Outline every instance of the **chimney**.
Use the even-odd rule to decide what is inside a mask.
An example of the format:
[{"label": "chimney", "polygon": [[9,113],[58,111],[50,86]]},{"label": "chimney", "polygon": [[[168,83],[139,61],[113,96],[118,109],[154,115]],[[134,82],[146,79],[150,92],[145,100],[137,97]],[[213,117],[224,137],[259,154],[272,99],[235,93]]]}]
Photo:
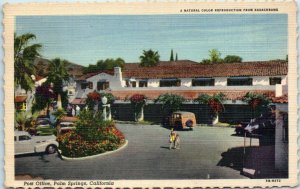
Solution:
[{"label": "chimney", "polygon": [[122,81],[122,76],[121,67],[114,67],[114,77],[118,78],[118,80]]}]

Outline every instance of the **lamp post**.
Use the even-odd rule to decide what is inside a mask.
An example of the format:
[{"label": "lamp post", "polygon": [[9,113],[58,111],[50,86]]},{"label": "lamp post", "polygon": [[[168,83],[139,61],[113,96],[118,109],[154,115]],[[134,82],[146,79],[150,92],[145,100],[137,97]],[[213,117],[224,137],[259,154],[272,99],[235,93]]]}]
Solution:
[{"label": "lamp post", "polygon": [[105,121],[107,120],[106,109],[107,104],[106,106],[107,102],[107,96],[106,98],[105,96],[101,98],[101,100],[103,108],[103,117]]},{"label": "lamp post", "polygon": [[104,120],[111,120],[111,112],[109,108],[108,114],[107,116],[107,112],[106,107],[110,108],[110,104],[107,104],[108,100],[106,96],[105,96],[101,98],[101,100],[103,108],[103,116]]}]

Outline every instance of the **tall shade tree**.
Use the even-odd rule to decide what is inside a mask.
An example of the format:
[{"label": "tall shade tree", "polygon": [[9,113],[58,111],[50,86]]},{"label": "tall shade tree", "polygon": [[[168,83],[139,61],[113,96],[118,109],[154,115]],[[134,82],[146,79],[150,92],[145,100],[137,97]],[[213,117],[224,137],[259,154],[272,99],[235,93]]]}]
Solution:
[{"label": "tall shade tree", "polygon": [[224,58],[224,62],[227,63],[238,63],[242,62],[242,58],[238,56],[234,55],[228,55]]},{"label": "tall shade tree", "polygon": [[146,51],[146,50],[143,51],[143,55],[140,56],[140,65],[146,67],[156,66],[158,64],[160,56],[158,53],[158,51],[154,51],[150,49],[151,50]]},{"label": "tall shade tree", "polygon": [[209,54],[210,60],[212,63],[218,63],[222,62],[221,55],[221,53],[216,49],[211,49],[213,50],[209,50]]},{"label": "tall shade tree", "polygon": [[[53,92],[57,95],[57,99],[58,109],[61,109],[62,107],[62,101],[66,102],[67,101],[66,97],[66,92],[63,91],[63,85],[64,81],[68,81],[69,79],[69,75],[67,71],[66,66],[68,62],[66,60],[62,60],[58,58],[51,60],[49,67],[49,73],[48,77],[47,82],[52,83],[53,83]],[[62,98],[63,96],[63,100]]]},{"label": "tall shade tree", "polygon": [[33,86],[34,86],[34,82],[31,76],[35,74],[36,70],[33,63],[35,58],[35,57],[40,56],[39,52],[41,49],[42,45],[40,44],[30,44],[31,40],[37,39],[35,35],[31,33],[27,33],[19,36],[14,35],[14,76],[15,86],[20,85],[22,89],[26,90],[27,91],[32,90]]},{"label": "tall shade tree", "polygon": [[181,106],[186,100],[185,98],[179,95],[166,93],[161,95],[153,101],[156,103],[161,103],[162,105],[162,109],[168,111],[168,114],[170,114],[175,111],[179,110]]}]

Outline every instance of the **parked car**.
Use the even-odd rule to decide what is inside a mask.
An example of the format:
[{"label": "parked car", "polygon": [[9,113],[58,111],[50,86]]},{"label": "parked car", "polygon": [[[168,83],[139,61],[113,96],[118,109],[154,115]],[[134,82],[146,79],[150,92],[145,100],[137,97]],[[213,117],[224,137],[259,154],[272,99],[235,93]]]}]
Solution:
[{"label": "parked car", "polygon": [[179,111],[175,111],[177,112],[173,112],[169,118],[169,126],[176,129],[188,129],[192,130],[195,125],[196,127],[196,121],[195,114],[191,112]]},{"label": "parked car", "polygon": [[75,129],[75,126],[73,122],[62,122],[58,124],[57,128],[58,134],[63,134],[70,131]]},{"label": "parked car", "polygon": [[15,131],[14,134],[15,155],[31,153],[36,153],[45,152],[49,154],[55,153],[57,150],[59,144],[58,143],[55,136],[54,135],[48,136],[31,136],[28,132],[22,131]]},{"label": "parked car", "polygon": [[38,119],[36,122],[36,127],[39,127],[52,126],[51,122],[49,121],[51,120],[46,119],[42,118],[44,119]]},{"label": "parked car", "polygon": [[274,135],[275,133],[275,129],[276,123],[275,125],[275,120],[272,115],[263,115],[259,117],[258,118],[252,119],[248,122],[242,122],[235,127],[235,133],[238,135],[247,135],[251,134],[260,135]]}]

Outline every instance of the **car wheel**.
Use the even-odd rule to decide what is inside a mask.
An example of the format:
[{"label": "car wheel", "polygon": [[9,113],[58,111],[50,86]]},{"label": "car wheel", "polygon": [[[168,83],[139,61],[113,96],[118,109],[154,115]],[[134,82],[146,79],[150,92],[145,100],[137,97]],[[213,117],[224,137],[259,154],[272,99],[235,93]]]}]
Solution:
[{"label": "car wheel", "polygon": [[48,154],[52,154],[56,152],[57,151],[57,147],[54,145],[49,145],[48,147],[47,145],[46,152]]},{"label": "car wheel", "polygon": [[193,121],[191,120],[187,120],[186,122],[186,126],[191,128],[193,125]]}]

